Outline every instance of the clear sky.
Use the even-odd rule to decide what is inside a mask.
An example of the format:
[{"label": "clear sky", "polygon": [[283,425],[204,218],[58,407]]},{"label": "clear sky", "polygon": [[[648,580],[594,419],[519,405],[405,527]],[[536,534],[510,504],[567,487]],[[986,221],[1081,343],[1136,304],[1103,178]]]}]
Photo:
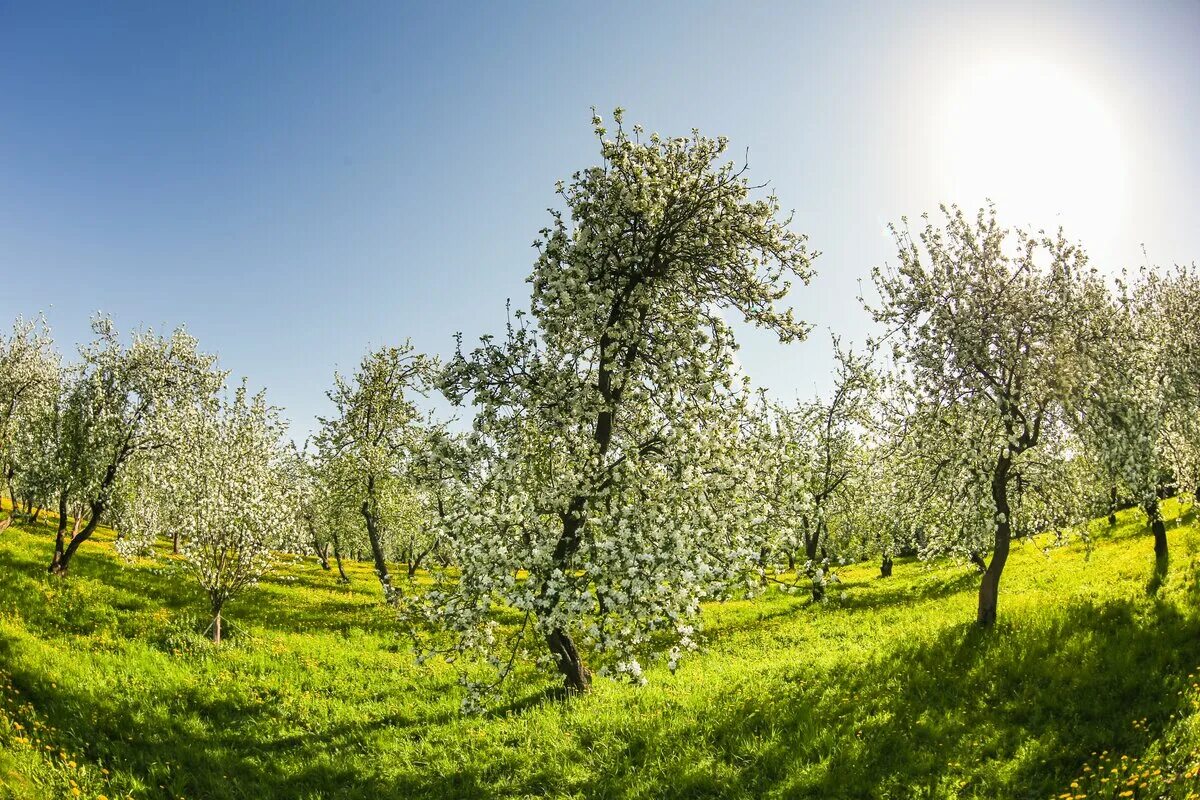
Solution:
[{"label": "clear sky", "polygon": [[230,371],[268,389],[303,434],[325,407],[323,392],[335,368],[350,369],[368,347],[411,338],[421,350],[449,354],[457,330],[470,341],[503,325],[505,298],[523,302],[536,232],[546,221],[555,181],[596,160],[589,110],[625,106],[628,119],[665,134],[726,134],[738,154],[749,147],[752,177],[769,182],[821,255],[815,282],[792,293],[800,316],[820,326],[812,341],[784,348],[750,335],[741,357],[751,375],[783,396],[808,395],[828,384],[828,327],[860,343],[868,324],[855,299],[860,281],[892,254],[885,223],[953,201],[974,207],[990,195],[1010,223],[1066,227],[1106,270],[1143,263],[1142,244],[1156,263],[1200,258],[1200,3],[631,3],[256,3],[0,4],[0,318],[45,311],[64,349],[87,336],[87,318],[98,309],[113,315],[121,327],[187,325]]}]

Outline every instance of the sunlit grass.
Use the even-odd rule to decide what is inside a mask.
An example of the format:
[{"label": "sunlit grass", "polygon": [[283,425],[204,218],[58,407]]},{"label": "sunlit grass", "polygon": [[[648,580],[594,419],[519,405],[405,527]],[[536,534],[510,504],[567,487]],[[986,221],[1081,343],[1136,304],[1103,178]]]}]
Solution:
[{"label": "sunlit grass", "polygon": [[231,639],[217,651],[204,640],[204,599],[168,557],[123,567],[105,530],[83,547],[66,582],[44,574],[54,540],[51,521],[0,533],[0,797],[186,797],[190,798],[697,797],[1056,797],[1111,789],[1087,783],[1099,757],[1137,759],[1158,783],[1134,790],[1184,798],[1198,780],[1189,760],[1197,747],[1194,674],[1200,663],[1200,619],[1195,581],[1200,535],[1191,518],[1170,528],[1172,559],[1166,579],[1155,583],[1152,545],[1139,517],[1128,511],[1114,530],[1098,522],[1090,549],[1082,541],[1044,551],[1036,542],[1018,546],[1003,579],[998,629],[981,632],[973,624],[977,577],[968,565],[897,562],[895,576],[881,580],[875,564],[848,566],[824,605],[780,592],[706,608],[706,652],[685,661],[675,675],[653,666],[644,689],[600,679],[593,695],[564,703],[544,699],[554,679],[529,672],[516,673],[488,717],[461,717],[456,674],[443,664],[417,666],[367,564],[348,563],[349,587],[311,560],[297,563],[230,605]]}]

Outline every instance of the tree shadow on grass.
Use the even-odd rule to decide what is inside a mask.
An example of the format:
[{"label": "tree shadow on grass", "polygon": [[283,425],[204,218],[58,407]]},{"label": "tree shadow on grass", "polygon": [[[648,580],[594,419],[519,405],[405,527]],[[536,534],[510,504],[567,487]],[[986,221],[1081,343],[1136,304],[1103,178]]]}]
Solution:
[{"label": "tree shadow on grass", "polygon": [[93,687],[49,682],[49,676],[27,666],[16,642],[0,638],[0,670],[56,733],[55,747],[82,753],[87,760],[106,765],[117,778],[160,789],[132,793],[138,797],[201,797],[214,799],[324,797],[369,799],[396,796],[386,792],[379,774],[351,765],[344,755],[369,749],[382,730],[394,735],[394,739],[420,741],[429,732],[461,718],[456,707],[405,706],[400,694],[391,705],[372,704],[373,712],[345,721],[309,723],[282,709],[279,695],[262,686],[212,686],[203,681],[163,688],[163,696],[145,699]]},{"label": "tree shadow on grass", "polygon": [[894,588],[880,588],[877,580],[869,592],[848,592],[846,598],[838,600],[838,607],[849,609],[877,609],[889,606],[902,606],[918,601],[928,601],[941,599],[954,595],[978,590],[980,575],[976,570],[972,569],[957,574],[930,576],[922,585],[915,587],[897,582]]},{"label": "tree shadow on grass", "polygon": [[[1166,604],[1123,601],[1101,605],[1079,604],[987,631],[965,623],[924,642],[902,643],[884,657],[803,679],[760,676],[768,691],[750,691],[738,702],[712,709],[705,746],[737,780],[715,785],[707,774],[665,785],[664,797],[775,796],[806,798],[932,797],[975,796],[997,798],[1046,797],[1066,784],[1093,751],[1140,752],[1152,732],[1161,731],[1180,702],[1177,692],[1200,661],[1200,624]],[[963,783],[955,763],[978,765],[982,761],[995,768],[974,772],[975,784]],[[608,791],[619,796],[630,788],[631,774],[612,778]],[[1148,725],[1137,730],[1132,721],[1144,719]]]},{"label": "tree shadow on grass", "polygon": [[1146,587],[1146,593],[1152,597],[1156,596],[1165,583],[1169,572],[1170,558],[1170,553],[1167,551],[1160,554],[1156,555],[1154,568]]}]

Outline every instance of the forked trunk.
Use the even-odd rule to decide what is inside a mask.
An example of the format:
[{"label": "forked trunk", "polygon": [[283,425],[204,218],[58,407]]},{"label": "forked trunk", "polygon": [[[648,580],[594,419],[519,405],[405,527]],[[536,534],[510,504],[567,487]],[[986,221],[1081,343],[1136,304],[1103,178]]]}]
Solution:
[{"label": "forked trunk", "polygon": [[584,663],[570,635],[564,629],[556,628],[547,635],[547,644],[564,679],[564,690],[570,695],[586,693],[590,689],[591,673]]},{"label": "forked trunk", "polygon": [[893,560],[891,555],[885,555],[882,560],[880,569],[881,577],[884,578],[891,577],[893,572]]},{"label": "forked trunk", "polygon": [[411,559],[407,566],[407,577],[410,582],[414,579],[416,574],[424,560],[429,555],[429,551],[422,552],[418,553],[414,551],[411,555]]},{"label": "forked trunk", "polygon": [[64,548],[63,543],[67,522],[67,491],[60,492],[59,502],[59,522],[55,553],[49,568],[49,573],[62,575],[66,574],[71,560],[81,545],[90,538],[98,526],[101,516],[107,508],[107,494],[115,480],[117,468],[115,464],[109,464],[96,496],[90,503],[90,516],[86,524],[80,529],[81,510],[77,511],[75,531]]},{"label": "forked trunk", "polygon": [[332,535],[332,547],[339,575],[339,582],[349,584],[350,580],[344,570],[338,535],[334,532]]},{"label": "forked trunk", "polygon": [[328,543],[323,546],[314,541],[314,549],[315,553],[318,558],[320,565],[323,570],[328,571],[331,569],[328,558],[329,548]]},{"label": "forked trunk", "polygon": [[54,574],[65,575],[68,570],[70,562],[80,546],[91,537],[98,525],[99,517],[103,510],[103,505],[97,504],[92,507],[92,515],[85,525],[80,530],[78,519],[75,527],[78,532],[74,533],[61,551],[57,548],[62,546],[65,527],[65,521],[60,521],[59,534],[56,540],[56,552],[49,571]]}]

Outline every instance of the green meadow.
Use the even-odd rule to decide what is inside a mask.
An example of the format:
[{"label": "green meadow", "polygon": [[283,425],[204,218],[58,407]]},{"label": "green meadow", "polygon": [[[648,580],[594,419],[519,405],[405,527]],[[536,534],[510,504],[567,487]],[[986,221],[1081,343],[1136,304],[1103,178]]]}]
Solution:
[{"label": "green meadow", "polygon": [[1171,563],[1156,565],[1143,516],[1125,511],[1115,527],[1095,522],[1090,535],[1053,548],[1048,538],[1018,545],[1002,582],[1000,623],[991,631],[973,624],[978,578],[970,564],[898,561],[893,577],[880,579],[876,564],[850,565],[824,604],[773,589],[755,598],[705,608],[705,646],[671,675],[662,664],[648,670],[644,688],[598,678],[593,694],[564,701],[554,698],[555,676],[516,672],[484,716],[462,716],[457,672],[441,662],[418,665],[398,624],[383,606],[369,565],[349,562],[351,585],[341,585],[312,558],[294,564],[235,601],[227,611],[229,639],[217,648],[204,638],[204,602],[168,555],[125,566],[106,530],[84,546],[67,579],[46,575],[54,538],[50,522],[7,529],[0,541],[0,798],[364,798],[974,798],[1191,797],[1199,785],[1200,607],[1196,584],[1200,537],[1193,510],[1167,503]]}]

